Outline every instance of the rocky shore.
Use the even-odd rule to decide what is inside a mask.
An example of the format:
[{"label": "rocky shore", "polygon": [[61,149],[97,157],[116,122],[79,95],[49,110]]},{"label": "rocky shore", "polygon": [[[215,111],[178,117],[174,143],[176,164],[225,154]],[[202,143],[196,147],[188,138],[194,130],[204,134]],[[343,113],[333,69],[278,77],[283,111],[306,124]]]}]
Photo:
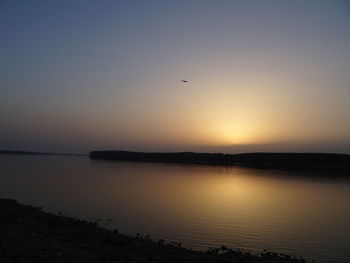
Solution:
[{"label": "rocky shore", "polygon": [[292,263],[307,262],[303,259],[297,259],[288,255],[266,252],[255,254],[237,249],[230,249],[223,246],[219,248],[213,248],[206,251],[196,251],[181,247],[181,244],[172,242],[167,243],[162,240],[153,241],[147,236],[132,237],[99,227],[95,223],[44,212],[40,208],[19,204],[15,200],[5,199],[0,199],[0,263],[53,263],[57,262],[72,263],[109,262],[107,263],[126,262],[130,263],[137,262],[237,262],[276,262]]}]

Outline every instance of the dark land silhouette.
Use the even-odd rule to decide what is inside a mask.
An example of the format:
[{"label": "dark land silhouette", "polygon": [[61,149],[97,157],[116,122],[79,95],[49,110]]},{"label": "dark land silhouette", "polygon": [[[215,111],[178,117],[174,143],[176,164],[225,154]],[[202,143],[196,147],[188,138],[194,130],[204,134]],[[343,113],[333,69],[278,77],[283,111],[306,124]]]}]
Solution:
[{"label": "dark land silhouette", "polygon": [[225,165],[236,165],[263,168],[299,169],[331,169],[346,170],[350,169],[350,155],[344,154],[314,153],[254,153],[234,154],[212,153],[199,153],[187,152],[165,153],[149,153],[141,152],[119,151],[92,151],[89,155],[90,159],[112,160],[138,162],[160,162],[173,163],[196,164]]},{"label": "dark land silhouette", "polygon": [[137,234],[133,237],[121,234],[116,230],[112,231],[98,227],[96,222],[89,222],[64,216],[47,213],[42,211],[40,207],[36,207],[19,204],[15,200],[5,199],[0,199],[0,263],[6,263],[23,262],[21,263],[44,262],[56,263],[60,262],[71,263],[80,263],[92,262],[97,263],[126,262],[130,263],[139,262],[220,262],[235,262],[256,263],[260,262],[271,263],[297,263],[306,262],[303,258],[298,259],[293,256],[266,251],[256,254],[238,249],[233,249],[223,246],[219,248],[211,248],[206,251],[197,251],[182,247],[180,243],[172,242],[166,242],[162,240],[152,241],[150,236]]},{"label": "dark land silhouette", "polygon": [[84,154],[79,154],[65,153],[61,153],[43,152],[38,152],[26,151],[8,150],[0,150],[0,156],[1,154],[10,155],[54,155],[71,156],[84,156]]}]

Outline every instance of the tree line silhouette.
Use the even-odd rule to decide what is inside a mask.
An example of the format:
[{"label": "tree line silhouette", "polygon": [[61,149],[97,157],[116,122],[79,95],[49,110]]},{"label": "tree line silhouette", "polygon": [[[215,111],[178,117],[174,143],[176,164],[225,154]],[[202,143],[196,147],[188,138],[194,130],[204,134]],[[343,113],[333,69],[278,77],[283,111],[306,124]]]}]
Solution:
[{"label": "tree line silhouette", "polygon": [[89,155],[91,159],[98,159],[113,160],[137,162],[159,162],[174,163],[197,164],[230,165],[242,165],[266,167],[285,167],[296,168],[301,167],[318,168],[339,168],[350,169],[350,155],[344,154],[316,153],[254,153],[234,154],[212,153],[177,152],[161,153],[155,152],[153,153],[124,151],[92,151]]}]

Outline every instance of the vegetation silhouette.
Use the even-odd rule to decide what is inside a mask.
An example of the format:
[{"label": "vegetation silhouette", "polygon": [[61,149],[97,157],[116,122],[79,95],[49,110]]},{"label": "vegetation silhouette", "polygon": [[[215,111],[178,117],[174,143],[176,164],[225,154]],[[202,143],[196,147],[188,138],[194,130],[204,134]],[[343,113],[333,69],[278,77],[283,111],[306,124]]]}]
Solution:
[{"label": "vegetation silhouette", "polygon": [[234,154],[212,153],[177,152],[171,153],[161,153],[157,152],[153,153],[124,151],[92,151],[88,156],[92,159],[112,160],[138,162],[160,162],[173,163],[196,164],[225,165],[236,165],[257,167],[266,168],[299,169],[333,169],[346,170],[350,169],[350,155],[344,154],[316,153],[254,153]]}]

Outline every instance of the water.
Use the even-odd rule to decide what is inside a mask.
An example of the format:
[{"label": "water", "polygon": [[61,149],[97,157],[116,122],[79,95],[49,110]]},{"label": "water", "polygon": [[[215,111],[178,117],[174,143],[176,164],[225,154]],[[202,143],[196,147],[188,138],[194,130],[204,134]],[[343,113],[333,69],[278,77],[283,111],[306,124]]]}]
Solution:
[{"label": "water", "polygon": [[[119,232],[134,236],[137,232],[143,234],[150,234],[152,239],[162,238],[168,241],[177,241],[188,247],[205,250],[210,246],[219,246],[223,245],[258,251],[263,249],[292,254],[314,260],[334,260],[338,262],[350,262],[350,180],[342,178],[331,179],[308,174],[301,176],[296,172],[287,172],[247,169],[247,168],[189,165],[93,161],[86,157],[42,156],[22,156],[0,155],[0,198],[14,198],[23,203],[42,206],[44,210],[56,213],[60,210],[66,215],[92,220],[101,218],[100,224],[108,228],[118,228]],[[333,173],[328,177],[336,177]]]}]

